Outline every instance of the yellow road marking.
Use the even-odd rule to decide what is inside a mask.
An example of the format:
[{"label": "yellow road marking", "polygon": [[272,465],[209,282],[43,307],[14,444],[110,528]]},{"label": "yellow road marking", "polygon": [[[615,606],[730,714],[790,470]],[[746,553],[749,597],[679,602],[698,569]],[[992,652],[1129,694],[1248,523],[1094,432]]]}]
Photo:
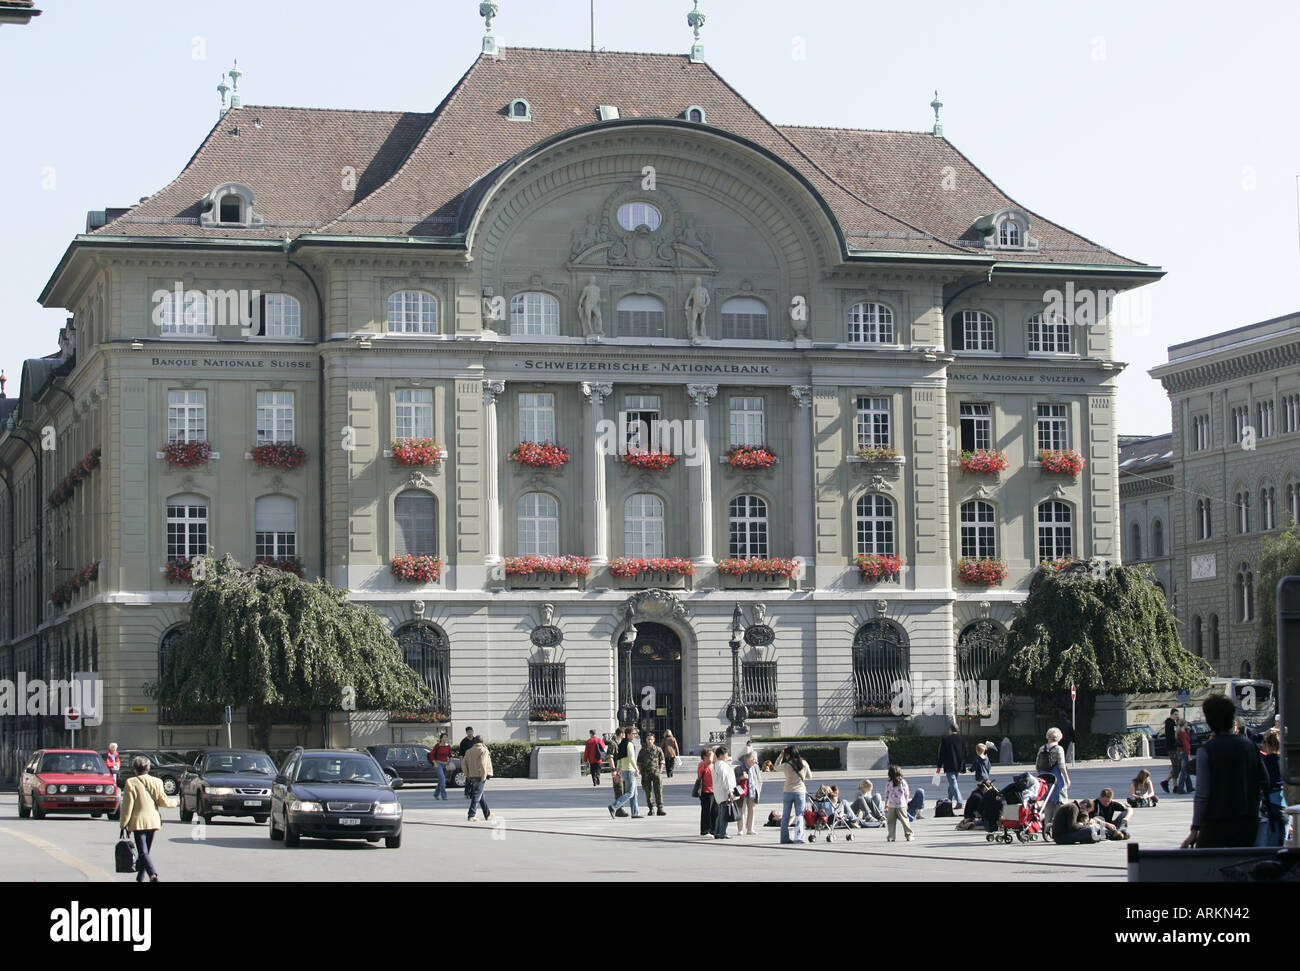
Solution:
[{"label": "yellow road marking", "polygon": [[38,848],[57,861],[78,871],[88,882],[113,882],[111,874],[101,868],[86,864],[57,846],[39,837],[0,826],[0,833],[4,833],[24,841]]}]

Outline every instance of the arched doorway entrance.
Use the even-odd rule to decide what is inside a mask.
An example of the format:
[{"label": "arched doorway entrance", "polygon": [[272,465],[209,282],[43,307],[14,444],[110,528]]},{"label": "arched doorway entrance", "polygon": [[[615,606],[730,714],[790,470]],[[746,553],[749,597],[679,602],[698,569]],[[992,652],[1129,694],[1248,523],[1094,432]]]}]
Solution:
[{"label": "arched doorway entrance", "polygon": [[[643,736],[652,731],[661,741],[665,730],[670,730],[683,746],[682,699],[682,645],[679,635],[666,625],[649,622],[637,622],[637,635],[631,654],[631,679],[633,699],[641,711],[637,724]],[[621,651],[619,651],[618,690],[621,698],[625,675]]]}]

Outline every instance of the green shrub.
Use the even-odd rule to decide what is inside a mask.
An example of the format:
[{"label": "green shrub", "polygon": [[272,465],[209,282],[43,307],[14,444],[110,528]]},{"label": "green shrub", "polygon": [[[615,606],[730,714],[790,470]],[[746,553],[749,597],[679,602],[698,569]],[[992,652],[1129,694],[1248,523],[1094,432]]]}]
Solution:
[{"label": "green shrub", "polygon": [[835,741],[850,741],[879,740],[879,736],[866,736],[847,734],[839,735],[815,735],[768,737],[756,737],[751,740],[755,743],[768,742],[796,743],[801,745],[806,742]]},{"label": "green shrub", "polygon": [[[811,769],[815,771],[838,771],[840,767],[840,757],[838,748],[830,746],[809,745],[805,747],[800,745],[800,753]],[[759,752],[759,765],[766,761],[771,761],[775,764],[781,755],[782,747],[764,747]]]},{"label": "green shrub", "polygon": [[493,776],[497,778],[529,778],[531,750],[536,743],[524,742],[488,742],[487,746],[493,767]]}]

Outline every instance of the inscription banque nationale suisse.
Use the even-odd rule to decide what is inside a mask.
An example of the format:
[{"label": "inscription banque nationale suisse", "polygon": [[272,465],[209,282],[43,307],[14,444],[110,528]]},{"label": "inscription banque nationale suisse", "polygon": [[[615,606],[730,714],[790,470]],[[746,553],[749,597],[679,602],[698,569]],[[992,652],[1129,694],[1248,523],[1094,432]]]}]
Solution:
[{"label": "inscription banque nationale suisse", "polygon": [[308,369],[313,368],[313,362],[306,360],[258,359],[246,360],[236,359],[232,360],[205,358],[163,358],[155,357],[150,360],[153,367],[181,367],[196,368],[200,367],[217,368],[244,369],[283,368]]},{"label": "inscription banque nationale suisse", "polygon": [[758,364],[734,364],[705,362],[693,363],[628,361],[547,361],[531,360],[515,361],[514,368],[538,371],[571,371],[654,374],[773,374],[780,373],[780,368],[774,365]]},{"label": "inscription banque nationale suisse", "polygon": [[1027,374],[1004,372],[949,370],[949,376],[951,380],[967,381],[983,383],[1018,384],[1035,384],[1039,383],[1062,384],[1086,384],[1089,380],[1083,375],[1038,374]]}]

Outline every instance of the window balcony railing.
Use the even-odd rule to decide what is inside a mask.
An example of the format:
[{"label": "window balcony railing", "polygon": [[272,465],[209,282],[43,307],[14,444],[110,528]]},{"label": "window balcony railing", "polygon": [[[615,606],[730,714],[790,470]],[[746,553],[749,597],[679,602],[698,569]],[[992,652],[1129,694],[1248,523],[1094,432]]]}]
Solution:
[{"label": "window balcony railing", "polygon": [[564,662],[529,662],[529,721],[542,722],[564,721],[567,717],[566,704],[566,675]]}]

